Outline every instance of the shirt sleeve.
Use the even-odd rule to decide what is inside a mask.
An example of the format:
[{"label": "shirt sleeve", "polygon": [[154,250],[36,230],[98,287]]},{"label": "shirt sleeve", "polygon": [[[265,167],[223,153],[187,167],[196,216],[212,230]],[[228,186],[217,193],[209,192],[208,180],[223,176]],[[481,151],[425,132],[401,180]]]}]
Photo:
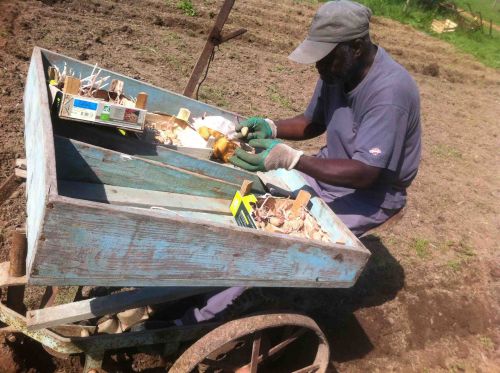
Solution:
[{"label": "shirt sleeve", "polygon": [[309,119],[314,123],[319,123],[324,124],[324,107],[323,86],[323,81],[320,79],[318,79],[313,95],[307,108],[304,114],[305,117]]},{"label": "shirt sleeve", "polygon": [[408,118],[408,112],[404,109],[398,106],[389,104],[379,105],[374,107],[364,114],[361,122],[358,127],[355,139],[354,150],[352,158],[371,166],[388,169],[392,171],[396,171],[399,165],[404,152],[404,148]]}]

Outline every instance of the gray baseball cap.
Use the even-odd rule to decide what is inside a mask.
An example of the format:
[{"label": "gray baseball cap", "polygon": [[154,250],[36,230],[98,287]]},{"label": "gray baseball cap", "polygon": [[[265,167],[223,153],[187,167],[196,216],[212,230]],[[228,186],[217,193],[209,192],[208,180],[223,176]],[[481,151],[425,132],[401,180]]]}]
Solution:
[{"label": "gray baseball cap", "polygon": [[335,48],[338,43],[353,40],[367,35],[369,31],[369,23],[372,13],[370,9],[356,2],[345,0],[329,1],[320,7],[314,17],[307,38],[287,57],[292,60],[299,63],[308,64],[314,63],[326,56]]}]

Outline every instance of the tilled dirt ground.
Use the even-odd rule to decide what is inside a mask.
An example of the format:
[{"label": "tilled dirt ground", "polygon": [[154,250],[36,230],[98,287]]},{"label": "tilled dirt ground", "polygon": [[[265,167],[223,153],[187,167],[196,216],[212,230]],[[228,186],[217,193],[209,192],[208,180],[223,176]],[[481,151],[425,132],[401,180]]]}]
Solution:
[{"label": "tilled dirt ground", "polygon": [[[424,146],[420,171],[409,192],[409,208],[401,222],[391,229],[363,239],[374,255],[356,286],[346,290],[291,290],[302,307],[315,317],[328,335],[332,351],[332,369],[344,372],[378,371],[495,372],[500,365],[499,301],[500,297],[499,218],[499,162],[500,74],[444,43],[393,21],[374,17],[372,29],[373,38],[412,73],[421,90]],[[104,67],[173,91],[182,92],[194,64],[202,48],[221,1],[193,1],[198,16],[190,17],[176,7],[177,1],[54,1],[3,1],[0,6],[0,182],[10,175],[14,158],[23,157],[23,87],[33,46],[39,46]],[[246,115],[256,114],[279,118],[298,114],[305,108],[317,78],[314,68],[291,63],[285,57],[305,35],[316,7],[315,2],[286,0],[282,1],[247,0],[237,1],[225,29],[248,28],[246,35],[222,45],[217,52],[206,81],[200,91],[200,100]],[[61,360],[53,358],[31,340],[19,337],[0,343],[0,372],[77,372],[80,365],[79,359]],[[16,193],[0,209],[0,261],[7,260],[8,229],[24,222],[24,193]],[[162,371],[162,361],[140,355],[123,357],[111,366],[114,371]],[[319,149],[324,138],[292,144],[310,153]]]}]

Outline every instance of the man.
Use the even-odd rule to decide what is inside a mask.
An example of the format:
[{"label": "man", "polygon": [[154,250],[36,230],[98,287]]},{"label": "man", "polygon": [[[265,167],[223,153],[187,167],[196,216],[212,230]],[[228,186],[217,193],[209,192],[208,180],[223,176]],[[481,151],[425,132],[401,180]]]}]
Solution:
[{"label": "man", "polygon": [[[237,166],[252,171],[265,171],[278,168],[295,169],[302,172],[319,197],[323,198],[344,223],[358,236],[387,220],[406,204],[406,190],[416,175],[420,159],[421,139],[419,93],[415,83],[407,71],[393,60],[382,48],[372,43],[369,34],[370,10],[360,4],[345,0],[327,2],[319,8],[313,20],[308,36],[288,57],[295,62],[307,64],[315,63],[319,77],[312,99],[304,114],[293,118],[275,121],[258,117],[250,118],[239,125],[237,131],[247,126],[249,130],[248,138],[250,145],[265,149],[259,154],[250,154],[238,149],[231,162]],[[327,131],[327,144],[315,157],[308,156],[275,139],[302,140],[317,136]]]},{"label": "man", "polygon": [[[382,48],[370,42],[369,31],[370,10],[362,5],[344,0],[327,2],[320,7],[314,18],[307,38],[288,58],[299,63],[315,63],[320,76],[310,103],[304,114],[293,118],[275,121],[254,116],[237,126],[237,132],[247,126],[249,144],[265,150],[260,153],[251,155],[239,148],[231,159],[232,164],[251,171],[268,170],[280,168],[295,169],[303,173],[309,183],[318,194],[356,235],[360,235],[369,229],[382,223],[402,208],[406,201],[406,189],[416,175],[420,158],[420,107],[418,90],[415,83],[405,69],[394,61]],[[208,320],[220,314],[236,298],[244,292],[245,287],[232,287],[211,297],[204,308],[190,310],[177,324],[190,324]],[[327,131],[327,144],[316,157],[309,157],[276,139],[302,140],[317,136]]]}]

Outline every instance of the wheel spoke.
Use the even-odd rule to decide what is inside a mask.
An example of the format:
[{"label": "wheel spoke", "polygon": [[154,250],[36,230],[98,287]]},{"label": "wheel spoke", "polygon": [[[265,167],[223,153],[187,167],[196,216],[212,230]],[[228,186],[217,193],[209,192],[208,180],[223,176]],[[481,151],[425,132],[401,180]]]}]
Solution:
[{"label": "wheel spoke", "polygon": [[[301,328],[284,341],[283,341],[262,354],[258,355],[257,364],[261,363],[266,359],[278,353],[279,352],[291,343],[298,339],[298,338],[304,334],[308,330]],[[251,365],[254,360],[254,353],[253,355],[254,349],[252,352],[252,362],[241,368],[247,368]],[[252,373],[255,371],[251,371]],[[255,344],[255,339],[254,342]]]},{"label": "wheel spoke", "polygon": [[298,370],[293,371],[292,373],[310,373],[315,372],[318,368],[319,370],[320,365],[318,364],[313,364],[306,367],[302,368]]},{"label": "wheel spoke", "polygon": [[224,370],[225,371],[234,372],[239,368],[232,365],[225,362],[213,360],[208,358],[205,358],[200,364],[209,366],[211,368]]},{"label": "wheel spoke", "polygon": [[254,337],[252,349],[252,353],[250,365],[250,373],[257,373],[257,369],[259,362],[260,358],[259,354],[260,352],[261,338],[261,332],[255,332]]},{"label": "wheel spoke", "polygon": [[301,328],[285,340],[281,342],[277,345],[268,350],[268,355],[265,357],[269,357],[274,355],[286,347],[291,343],[298,339],[301,336],[308,330],[304,328]]}]

